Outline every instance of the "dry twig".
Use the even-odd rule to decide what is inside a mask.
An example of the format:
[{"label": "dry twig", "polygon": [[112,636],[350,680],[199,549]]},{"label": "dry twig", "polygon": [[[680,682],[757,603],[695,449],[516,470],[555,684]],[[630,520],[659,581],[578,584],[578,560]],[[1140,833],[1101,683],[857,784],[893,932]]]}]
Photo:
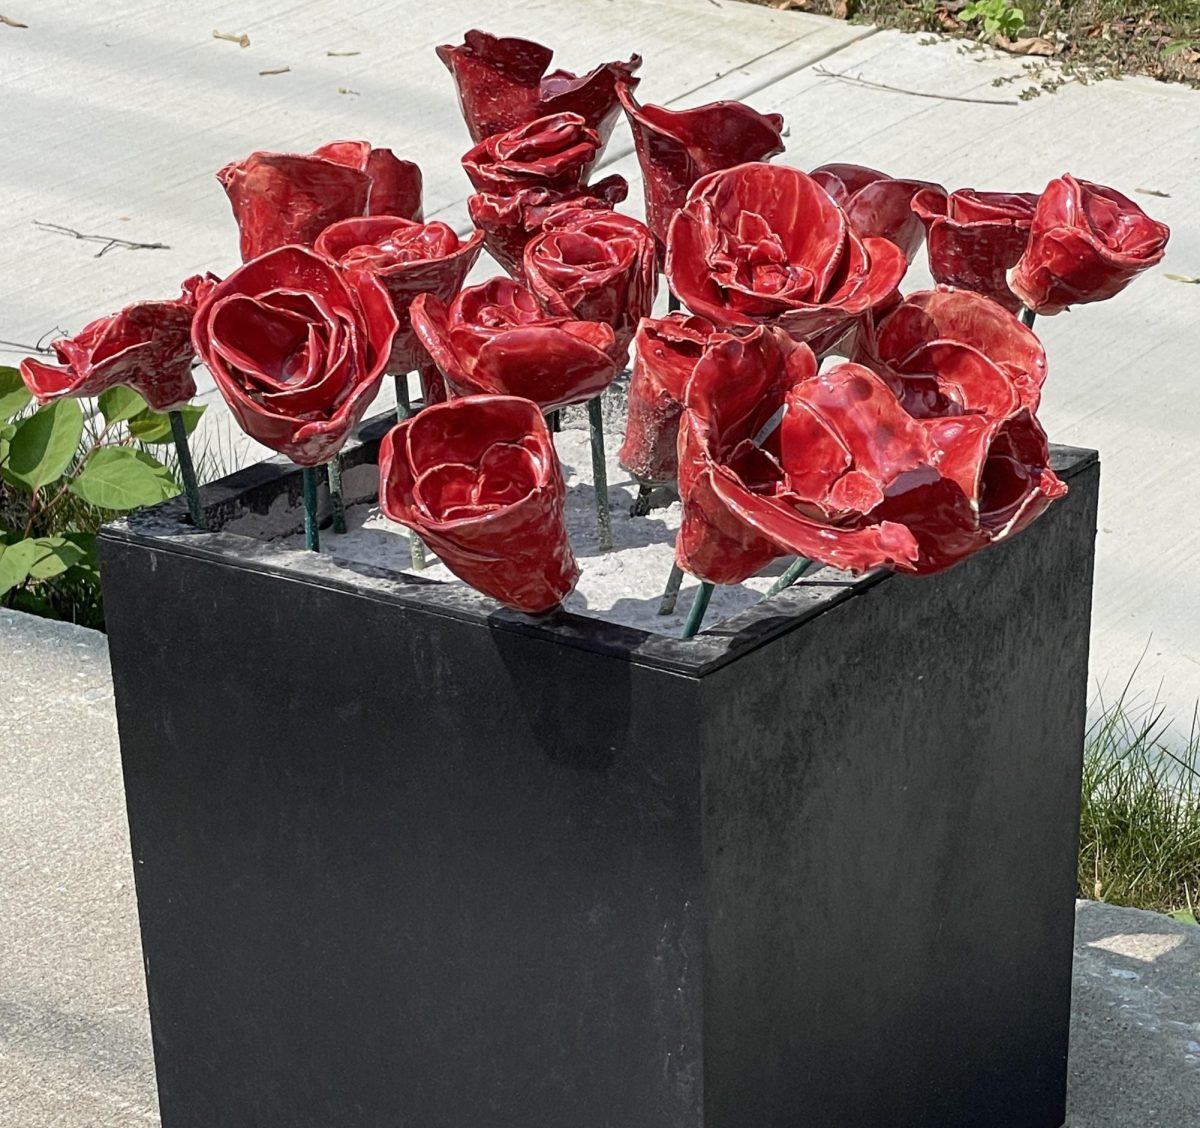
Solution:
[{"label": "dry twig", "polygon": [[82,233],[74,229],[56,224],[39,221],[32,221],[41,229],[70,236],[78,240],[104,244],[94,257],[101,257],[112,249],[128,249],[132,250],[145,249],[170,249],[169,245],[159,242],[151,243],[131,241],[118,237]]},{"label": "dry twig", "polygon": [[966,96],[938,94],[901,88],[865,79],[860,76],[831,71],[819,65],[813,68],[815,74],[845,82],[849,84],[875,90],[938,100],[988,105],[1017,106],[1021,104],[1016,100],[1009,100],[978,98]]},{"label": "dry twig", "polygon": [[19,29],[27,29],[28,25],[3,15],[0,15],[0,24]]},{"label": "dry twig", "polygon": [[260,76],[278,75],[290,72],[290,66],[284,66],[284,67],[262,70],[258,72]]},{"label": "dry twig", "polygon": [[250,47],[250,40],[248,34],[236,34],[226,33],[215,30],[211,33],[214,39],[235,43],[244,49]]}]

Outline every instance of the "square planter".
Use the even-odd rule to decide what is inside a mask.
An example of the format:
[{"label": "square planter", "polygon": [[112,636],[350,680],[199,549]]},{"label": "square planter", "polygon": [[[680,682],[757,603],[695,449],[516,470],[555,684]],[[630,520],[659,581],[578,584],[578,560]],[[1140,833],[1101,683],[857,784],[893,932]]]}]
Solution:
[{"label": "square planter", "polygon": [[[505,610],[481,595],[286,549],[248,533],[300,526],[300,473],[282,462],[265,463],[205,489],[211,533],[196,533],[175,501],[105,529],[102,565],[163,1128],[1058,1128],[1064,1117],[1079,793],[1099,462],[1093,452],[1055,447],[1054,466],[1071,491],[1023,535],[936,578],[850,577],[828,570],[687,642],[565,614],[541,622]],[[347,483],[371,490],[379,424],[348,455]]]}]

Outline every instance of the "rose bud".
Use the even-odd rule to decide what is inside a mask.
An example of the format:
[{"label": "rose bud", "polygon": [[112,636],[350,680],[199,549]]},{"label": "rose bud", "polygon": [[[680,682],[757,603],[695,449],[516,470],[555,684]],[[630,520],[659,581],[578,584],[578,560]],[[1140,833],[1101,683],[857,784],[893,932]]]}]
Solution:
[{"label": "rose bud", "polygon": [[305,467],[324,463],[336,454],[377,393],[389,357],[398,322],[386,289],[368,271],[347,271],[305,247],[287,245],[242,265],[203,299],[193,324],[193,343],[240,426],[251,437]]},{"label": "rose bud", "polygon": [[617,91],[632,130],[643,182],[647,220],[662,254],[671,218],[685,203],[690,188],[704,175],[748,162],[764,160],[783,151],[783,117],[778,114],[762,114],[739,102],[721,101],[683,110],[671,110],[653,104],[639,105],[632,95],[631,85],[618,84]]},{"label": "rose bud", "polygon": [[240,233],[242,260],[247,261],[284,244],[312,245],[321,231],[335,221],[367,215],[396,215],[415,220],[421,219],[422,176],[417,164],[396,158],[389,149],[372,149],[366,141],[340,141],[324,145],[308,155],[258,152],[222,168],[217,175],[229,198]]},{"label": "rose bud", "polygon": [[697,182],[669,228],[666,272],[673,291],[692,312],[705,316],[722,328],[750,328],[761,322],[776,323],[800,341],[833,330],[888,300],[908,267],[902,250],[887,239],[860,235],[824,189],[804,172],[785,166],[755,163],[712,174]]},{"label": "rose bud", "polygon": [[481,141],[462,157],[463,168],[476,191],[498,195],[512,195],[527,187],[544,187],[561,191],[578,191],[598,156],[600,145],[599,134],[586,125],[578,114],[559,114],[542,118]]},{"label": "rose bud", "polygon": [[184,281],[179,299],[138,301],[115,314],[92,321],[73,337],[52,342],[59,365],[32,358],[21,361],[20,372],[28,390],[43,404],[62,397],[91,397],[120,384],[134,389],[154,411],[167,411],[188,402],[197,392],[191,369],[195,354],[190,333],[199,298],[218,280],[213,275],[193,276]]},{"label": "rose bud", "polygon": [[377,277],[388,293],[400,325],[394,338],[387,370],[398,375],[428,364],[428,357],[412,330],[409,309],[415,296],[428,292],[448,302],[459,290],[479,254],[484,236],[477,231],[464,241],[444,222],[417,223],[400,218],[379,216],[345,220],[330,226],[318,237],[315,250],[350,270],[363,270]]},{"label": "rose bud", "polygon": [[1057,314],[1071,305],[1105,300],[1121,292],[1138,274],[1161,261],[1170,235],[1169,227],[1148,217],[1136,203],[1111,188],[1076,179],[1068,174],[1051,182],[1039,200],[1032,221],[1029,242],[1009,281],[1011,288],[1030,310],[1043,315]]},{"label": "rose bud", "polygon": [[548,315],[528,288],[510,279],[498,278],[460,292],[449,305],[431,295],[420,295],[411,306],[412,327],[455,395],[466,396],[483,393],[519,396],[536,402],[544,412],[595,398],[610,384],[617,374],[613,330],[606,324]]},{"label": "rose bud", "polygon": [[476,227],[484,233],[484,246],[493,259],[514,279],[523,280],[523,253],[528,242],[541,231],[548,217],[558,211],[572,208],[610,212],[628,194],[628,184],[622,176],[612,175],[592,185],[566,191],[540,187],[523,188],[510,196],[482,193],[471,195],[467,201],[469,214]]},{"label": "rose bud", "polygon": [[647,227],[635,219],[613,212],[578,210],[557,212],[545,220],[543,232],[527,244],[523,260],[526,281],[542,304],[553,314],[589,321],[600,321],[612,326],[616,337],[614,355],[623,366],[637,323],[651,312],[658,283],[653,237]]},{"label": "rose bud", "polygon": [[573,589],[579,575],[564,526],[565,484],[553,442],[539,407],[528,399],[481,394],[434,405],[396,426],[381,440],[379,505],[386,516],[418,533],[446,567],[466,583],[513,609],[533,614],[553,610]]},{"label": "rose bud", "polygon": [[885,238],[900,247],[910,265],[924,240],[924,225],[912,209],[912,199],[918,191],[924,190],[945,196],[945,189],[931,182],[916,180],[894,179],[881,172],[859,165],[835,163],[821,166],[809,173],[844,210],[850,222],[860,235]]},{"label": "rose bud", "polygon": [[642,62],[637,54],[625,63],[605,63],[582,77],[560,70],[546,74],[554,52],[538,43],[516,38],[500,38],[479,30],[467,31],[462,46],[440,45],[436,52],[455,79],[462,112],[472,139],[476,142],[547,115],[567,112],[579,114],[601,137],[601,149],[611,133],[619,109],[615,87],[620,80],[635,86],[639,80],[632,75]]},{"label": "rose bud", "polygon": [[913,197],[912,208],[926,228],[930,271],[938,283],[982,293],[1015,314],[1022,304],[1009,288],[1006,274],[1021,256],[1028,241],[1033,213],[1039,197],[1026,193],[979,192],[963,188],[948,195],[942,190],[923,190]]},{"label": "rose bud", "polygon": [[706,318],[675,311],[660,319],[644,318],[639,325],[634,340],[634,359],[628,394],[628,412],[625,436],[619,455],[619,463],[642,485],[655,486],[674,481],[677,475],[677,441],[684,389],[696,363],[715,332],[715,327]]}]

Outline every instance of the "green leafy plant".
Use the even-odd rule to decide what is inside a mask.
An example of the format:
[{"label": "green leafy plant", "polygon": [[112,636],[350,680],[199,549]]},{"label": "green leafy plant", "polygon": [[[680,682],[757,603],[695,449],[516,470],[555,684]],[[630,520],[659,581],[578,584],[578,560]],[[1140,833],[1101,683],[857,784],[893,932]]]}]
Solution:
[{"label": "green leafy plant", "polygon": [[1025,27],[1025,16],[1022,9],[1014,6],[1010,0],[973,0],[958,14],[961,21],[969,23],[978,23],[980,38],[990,39],[1000,34],[1009,39],[1016,39]]}]

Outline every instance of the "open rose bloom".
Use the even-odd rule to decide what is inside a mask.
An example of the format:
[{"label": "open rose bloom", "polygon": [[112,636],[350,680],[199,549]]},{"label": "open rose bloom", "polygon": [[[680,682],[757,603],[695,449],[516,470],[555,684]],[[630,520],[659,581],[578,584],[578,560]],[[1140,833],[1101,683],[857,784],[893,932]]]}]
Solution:
[{"label": "open rose bloom", "polygon": [[511,195],[527,187],[545,187],[562,191],[579,190],[599,154],[601,138],[579,115],[564,113],[541,118],[507,132],[486,138],[466,153],[462,160],[464,170],[477,192],[499,195]]}]

